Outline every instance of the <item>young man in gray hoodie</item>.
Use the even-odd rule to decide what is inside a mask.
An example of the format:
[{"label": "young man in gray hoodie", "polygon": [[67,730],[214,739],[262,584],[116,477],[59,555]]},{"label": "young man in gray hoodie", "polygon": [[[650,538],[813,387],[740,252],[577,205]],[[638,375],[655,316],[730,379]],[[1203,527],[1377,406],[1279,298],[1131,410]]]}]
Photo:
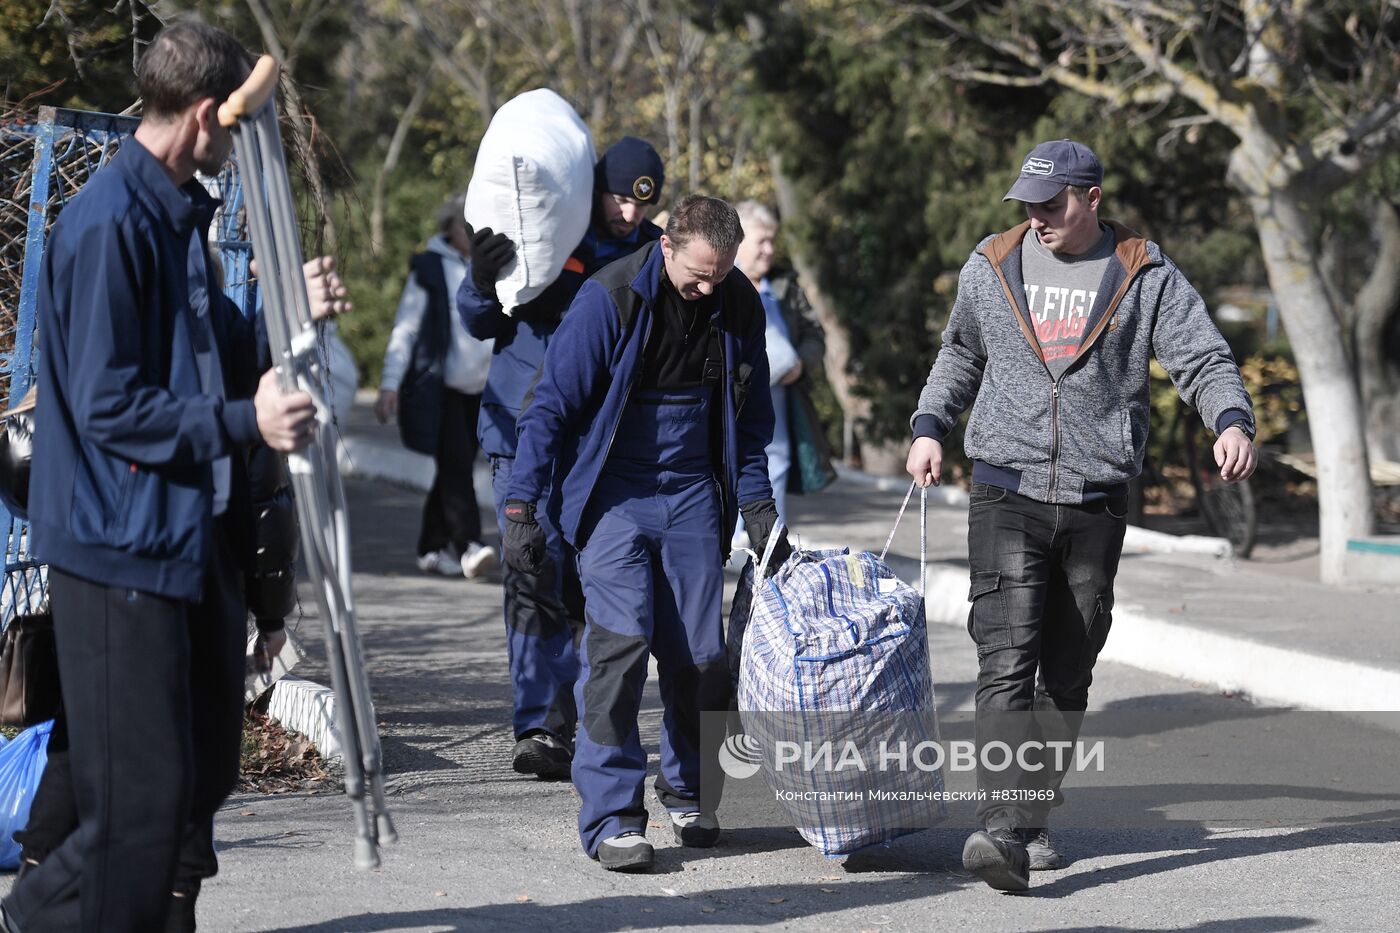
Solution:
[{"label": "young man in gray hoodie", "polygon": [[[1155,355],[1184,397],[1218,436],[1213,453],[1226,483],[1246,479],[1256,467],[1252,405],[1233,356],[1197,292],[1157,245],[1122,225],[1098,220],[1103,170],[1096,156],[1081,143],[1058,139],[1034,147],[1004,200],[1023,201],[1029,221],[981,242],[961,271],[958,292],[938,355],[911,421],[914,437],[906,468],[920,486],[940,483],[944,438],[971,404],[963,446],[973,465],[969,523],[970,631],[980,656],[976,697],[978,742],[1042,743],[1077,739],[1095,662],[1110,630],[1114,580],[1125,536],[1128,482],[1141,470],[1149,423],[1149,362]],[[1064,767],[1048,752],[1038,770],[1029,759],[1006,771],[981,770],[978,784],[989,794],[977,813],[986,830],[970,835],[963,852],[964,866],[997,890],[1026,890],[1031,870],[1061,867],[1046,828],[1050,809],[1059,799]]]}]

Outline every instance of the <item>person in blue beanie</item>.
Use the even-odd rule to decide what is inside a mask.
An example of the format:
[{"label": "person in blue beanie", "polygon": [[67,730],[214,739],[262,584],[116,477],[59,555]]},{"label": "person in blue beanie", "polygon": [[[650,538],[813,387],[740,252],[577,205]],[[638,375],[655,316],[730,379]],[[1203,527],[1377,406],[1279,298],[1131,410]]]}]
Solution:
[{"label": "person in blue beanie", "polygon": [[[494,342],[493,357],[483,394],[478,425],[478,439],[491,464],[498,523],[505,534],[505,491],[512,477],[516,454],[517,419],[562,315],[583,283],[603,266],[659,239],[661,230],[646,218],[661,196],[666,174],[660,157],[648,142],[629,135],[614,143],[596,163],[591,226],[554,283],[539,297],[505,315],[495,293],[496,279],[514,254],[515,245],[504,235],[485,228],[474,232],[470,269],[457,292],[458,310],[470,335]],[[569,778],[577,716],[573,690],[578,668],[576,636],[583,628],[583,599],[572,559],[559,533],[545,518],[548,557],[534,574],[507,566],[503,570],[504,615],[514,704],[512,766],[516,772],[551,779]]]},{"label": "person in blue beanie", "polygon": [[548,560],[545,521],[553,522],[575,550],[587,609],[576,697],[581,719],[572,776],[582,802],[578,828],[585,852],[610,871],[646,871],[654,864],[643,799],[648,763],[636,722],[651,654],[657,661],[664,712],[657,793],[680,845],[708,848],[718,841],[716,786],[701,787],[701,764],[718,753],[715,735],[701,736],[702,714],[727,712],[730,690],[721,616],[723,573],[732,528],[741,513],[756,550],[775,533],[773,567],[780,566],[790,551],[780,530],[764,453],[774,427],[764,336],[767,321],[758,293],[733,263],[743,234],[736,210],[720,199],[691,194],[676,205],[661,240],[604,269],[581,288],[548,351],[530,402],[520,416],[516,469],[506,490],[504,549],[508,565],[532,573]]}]

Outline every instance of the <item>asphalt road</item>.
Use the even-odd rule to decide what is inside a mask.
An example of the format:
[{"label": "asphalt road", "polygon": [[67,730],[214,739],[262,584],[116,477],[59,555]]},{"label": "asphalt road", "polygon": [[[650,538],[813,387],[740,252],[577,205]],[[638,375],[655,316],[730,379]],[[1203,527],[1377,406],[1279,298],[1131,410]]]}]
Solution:
[{"label": "asphalt road", "polygon": [[[662,809],[649,796],[659,868],[649,876],[607,874],[580,852],[575,833],[577,799],[570,785],[524,779],[510,771],[509,692],[496,584],[426,577],[412,563],[421,498],[391,486],[351,481],[357,598],[376,696],[392,807],[402,840],[372,873],[352,868],[350,807],[338,795],[239,796],[228,803],[216,826],[222,873],[205,887],[198,909],[202,931],[497,931],[669,929],[871,931],[929,930],[1181,930],[1185,931],[1394,930],[1400,901],[1395,879],[1400,827],[1394,732],[1351,720],[1264,711],[1186,683],[1118,665],[1100,665],[1093,689],[1094,707],[1112,713],[1106,773],[1084,776],[1075,815],[1055,837],[1072,862],[1065,870],[1036,875],[1029,895],[998,895],[962,870],[959,855],[966,828],[936,827],[845,859],[824,859],[787,826],[734,827],[713,850],[685,850],[671,843]],[[934,626],[929,641],[942,710],[968,709],[977,667],[973,647],[956,627]],[[300,633],[314,651],[297,674],[320,679],[315,611],[308,599]],[[649,684],[642,727],[653,753],[661,706]]]}]

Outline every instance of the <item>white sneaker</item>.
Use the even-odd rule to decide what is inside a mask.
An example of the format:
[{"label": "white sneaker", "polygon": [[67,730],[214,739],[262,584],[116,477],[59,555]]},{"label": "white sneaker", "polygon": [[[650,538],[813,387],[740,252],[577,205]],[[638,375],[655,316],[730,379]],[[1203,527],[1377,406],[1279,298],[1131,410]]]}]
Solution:
[{"label": "white sneaker", "polygon": [[417,565],[421,571],[455,577],[461,574],[461,568],[456,553],[449,548],[420,555],[417,559]]},{"label": "white sneaker", "polygon": [[675,839],[683,846],[705,848],[714,846],[719,839],[720,825],[714,816],[695,811],[678,812],[672,811],[669,815]]},{"label": "white sneaker", "polygon": [[496,568],[498,561],[497,551],[492,547],[476,542],[472,542],[461,556],[460,561],[460,572],[468,579],[474,579]]}]

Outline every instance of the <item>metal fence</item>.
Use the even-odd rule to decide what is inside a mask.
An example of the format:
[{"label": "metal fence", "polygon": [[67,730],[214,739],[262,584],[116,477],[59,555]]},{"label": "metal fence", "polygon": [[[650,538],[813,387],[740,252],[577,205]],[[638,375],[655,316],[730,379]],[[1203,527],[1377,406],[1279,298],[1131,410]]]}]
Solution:
[{"label": "metal fence", "polygon": [[[93,173],[106,164],[139,124],[136,117],[45,107],[32,119],[14,116],[0,124],[0,398],[7,410],[22,398],[34,379],[37,359],[36,306],[42,264],[50,228]],[[245,314],[253,314],[256,296],[247,271],[252,249],[247,239],[237,167],[230,161],[217,179],[200,179],[224,203],[215,219],[210,241],[222,261],[226,292]],[[6,624],[18,612],[32,611],[42,602],[46,588],[46,570],[32,560],[28,548],[28,524],[12,515],[0,503],[0,526],[9,528],[0,596],[0,622]]]}]

